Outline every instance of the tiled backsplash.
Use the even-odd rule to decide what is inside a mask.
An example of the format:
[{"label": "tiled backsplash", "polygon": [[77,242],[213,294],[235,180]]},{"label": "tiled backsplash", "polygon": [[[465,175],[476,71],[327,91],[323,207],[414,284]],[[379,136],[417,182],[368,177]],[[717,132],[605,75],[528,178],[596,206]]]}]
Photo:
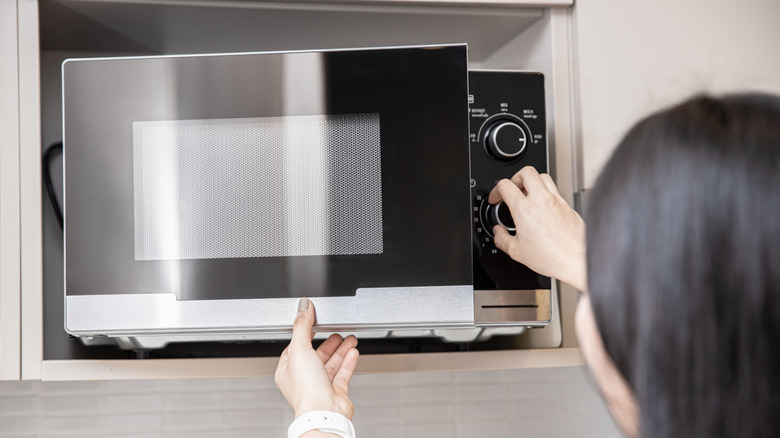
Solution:
[{"label": "tiled backsplash", "polygon": [[[583,367],[500,371],[385,374],[355,376],[351,388],[351,396],[356,406],[355,427],[360,438],[523,438],[527,437],[608,438],[620,436]],[[283,438],[293,413],[273,384],[273,378],[239,379],[71,382],[0,382],[0,437],[225,438]]]}]

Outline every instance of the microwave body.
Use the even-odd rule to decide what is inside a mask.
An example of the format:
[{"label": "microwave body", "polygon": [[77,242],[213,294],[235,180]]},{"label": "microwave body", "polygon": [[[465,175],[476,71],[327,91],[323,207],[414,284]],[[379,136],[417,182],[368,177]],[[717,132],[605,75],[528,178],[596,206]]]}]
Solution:
[{"label": "microwave body", "polygon": [[[469,86],[466,45],[446,45],[370,49],[77,59],[63,63],[65,330],[89,344],[110,341],[130,349],[157,348],[176,341],[281,339],[288,336],[299,297],[309,297],[316,305],[319,331],[355,332],[367,337],[427,333],[459,339],[479,326],[525,326],[549,323],[549,306],[536,301],[549,301],[549,286],[499,282],[482,299],[474,287],[484,236],[479,234],[481,186],[473,180],[475,113],[468,110]],[[502,309],[536,309],[529,321],[503,321],[478,310],[503,311],[495,302],[507,286],[526,289],[528,307],[510,304]],[[518,160],[498,161],[501,172],[535,155],[530,147]]]}]

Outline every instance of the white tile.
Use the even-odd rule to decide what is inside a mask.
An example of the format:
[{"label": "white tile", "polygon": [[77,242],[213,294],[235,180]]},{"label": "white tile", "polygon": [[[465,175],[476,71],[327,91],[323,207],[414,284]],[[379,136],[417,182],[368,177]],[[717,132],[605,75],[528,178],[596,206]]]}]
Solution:
[{"label": "white tile", "polygon": [[399,419],[402,424],[417,422],[445,422],[454,420],[454,407],[450,404],[442,405],[430,404],[421,405],[401,406],[399,410]]},{"label": "white tile", "polygon": [[163,396],[163,408],[167,411],[202,410],[207,409],[221,409],[222,405],[222,392],[189,392],[187,393],[168,393]]},{"label": "white tile", "polygon": [[456,427],[456,437],[461,438],[472,438],[476,437],[483,438],[509,438],[509,426],[507,422],[495,421],[491,421],[487,422],[459,422]]},{"label": "white tile", "polygon": [[102,418],[93,416],[79,416],[67,415],[59,417],[46,417],[40,418],[39,429],[42,434],[47,434],[51,435],[81,433],[85,434],[92,433],[100,433]]},{"label": "white tile", "polygon": [[270,389],[274,389],[276,388],[273,377],[264,377],[260,378],[229,378],[223,379],[223,384],[224,388],[232,390],[232,389],[243,390]]},{"label": "white tile", "polygon": [[405,438],[451,438],[455,435],[454,430],[454,425],[451,423],[441,424],[417,424],[403,425],[400,429],[400,437]]},{"label": "white tile", "polygon": [[578,434],[574,436],[568,436],[565,438],[624,438],[624,435],[616,431],[613,433],[605,432],[593,433],[595,434],[588,433],[582,434]]},{"label": "white tile", "polygon": [[[286,436],[287,431],[287,427],[276,429],[261,429],[253,431],[248,435],[241,435],[242,438],[245,436],[249,438],[281,438]],[[225,438],[238,438],[227,434]]]},{"label": "white tile", "polygon": [[42,382],[40,393],[43,394],[79,394],[102,393],[103,389],[103,383],[99,381],[73,381],[69,382]]},{"label": "white tile", "polygon": [[24,396],[4,397],[0,396],[0,417],[27,415],[37,415],[38,411],[38,397],[34,396]]},{"label": "white tile", "polygon": [[541,418],[535,419],[531,418],[510,421],[509,435],[515,437],[546,437],[575,438],[565,427],[566,420],[553,420],[546,418]]},{"label": "white tile", "polygon": [[125,433],[131,432],[135,434],[142,433],[158,433],[162,430],[163,418],[162,413],[153,414],[114,415],[107,415],[103,417],[103,422],[104,430],[114,433],[120,432]]},{"label": "white tile", "polygon": [[104,412],[111,413],[125,412],[130,413],[157,412],[161,410],[163,405],[162,401],[164,397],[160,394],[126,393],[124,394],[108,395],[104,396]]},{"label": "white tile", "polygon": [[564,408],[567,415],[580,416],[608,416],[609,414],[605,403],[598,397],[593,397],[587,400],[582,400],[564,401]]},{"label": "white tile", "polygon": [[163,438],[223,438],[223,432],[219,431],[189,431],[187,432],[167,432],[163,434]]},{"label": "white tile", "polygon": [[40,390],[40,381],[0,381],[0,398],[5,397],[32,395],[36,395]]},{"label": "white tile", "polygon": [[60,431],[41,433],[38,436],[38,438],[101,438],[101,434],[98,432],[87,432],[79,431],[75,432],[64,430],[66,431]]},{"label": "white tile", "polygon": [[440,403],[438,404],[450,403],[454,400],[455,394],[454,388],[450,386],[443,386],[441,387],[402,387],[399,391],[399,401],[403,404],[417,404]]},{"label": "white tile", "polygon": [[525,401],[554,401],[563,399],[563,382],[521,382],[508,385],[508,396],[510,400]]},{"label": "white tile", "polygon": [[551,368],[532,368],[509,370],[505,371],[508,381],[517,382],[534,382],[557,381],[563,381],[576,376],[581,376],[584,367],[555,367]]},{"label": "white tile", "polygon": [[564,423],[566,432],[570,434],[600,434],[613,433],[617,430],[615,425],[611,418],[607,415],[594,417],[585,416],[573,418],[569,417],[569,420]]},{"label": "white tile", "polygon": [[506,384],[508,379],[505,371],[501,370],[484,370],[480,371],[465,371],[454,373],[454,381],[461,383],[467,383]]},{"label": "white tile", "polygon": [[217,428],[221,428],[223,419],[221,410],[220,412],[207,411],[209,412],[165,412],[163,419],[163,426],[165,431],[194,430],[205,430]]},{"label": "white tile", "polygon": [[221,390],[223,386],[223,381],[220,379],[179,379],[177,380],[166,380],[162,381],[162,387],[165,392],[201,392],[205,390]]},{"label": "white tile", "polygon": [[89,414],[99,413],[102,408],[102,398],[100,394],[88,396],[72,396],[42,397],[40,400],[40,409],[43,415],[53,416],[54,415],[78,413]]},{"label": "white tile", "polygon": [[27,433],[31,431],[37,434],[39,421],[38,416],[27,416],[25,417],[16,417],[0,418],[0,437],[9,437],[16,436],[23,433]]},{"label": "white tile", "polygon": [[119,381],[108,381],[104,382],[104,389],[105,393],[117,393],[121,394],[142,392],[147,393],[159,393],[162,388],[162,380],[131,380],[123,381]]},{"label": "white tile", "polygon": [[456,388],[456,398],[460,401],[477,401],[506,400],[508,396],[508,392],[507,385],[503,384],[466,384],[460,385]]},{"label": "white tile", "polygon": [[574,400],[581,399],[588,400],[595,397],[599,397],[599,393],[597,387],[593,381],[584,378],[580,380],[568,380],[563,383],[563,391],[567,400]]},{"label": "white tile", "polygon": [[103,435],[103,438],[163,438],[163,435],[160,433],[144,433],[138,434],[134,433],[126,434],[119,431],[111,431]]},{"label": "white tile", "polygon": [[376,374],[356,375],[351,379],[350,388],[382,387],[393,386],[397,386],[399,378],[397,374],[389,374]]},{"label": "white tile", "polygon": [[278,429],[258,429],[236,430],[229,430],[224,433],[224,438],[280,438],[286,436],[286,430]]},{"label": "white tile", "polygon": [[453,380],[453,374],[448,372],[418,372],[414,373],[402,373],[398,375],[398,384],[401,386],[418,385],[450,384]]},{"label": "white tile", "polygon": [[562,419],[565,415],[564,401],[560,400],[552,401],[540,401],[513,401],[508,404],[510,417],[515,419],[528,418]]},{"label": "white tile", "polygon": [[394,406],[374,406],[356,405],[355,415],[352,422],[356,425],[366,426],[371,425],[389,425],[398,424],[399,418],[399,408]]},{"label": "white tile", "polygon": [[400,392],[399,388],[388,388],[352,388],[349,393],[350,398],[355,406],[388,406],[395,405],[399,402]]},{"label": "white tile", "polygon": [[224,413],[224,421],[225,427],[233,429],[240,428],[254,427],[259,428],[275,427],[284,424],[281,419],[283,410],[279,409],[240,410],[232,409],[227,409]]},{"label": "white tile", "polygon": [[564,367],[560,368],[564,380],[574,380],[578,381],[583,380],[590,376],[590,371],[588,366],[581,366],[577,367]]},{"label": "white tile", "polygon": [[252,408],[269,407],[273,408],[281,406],[286,403],[281,393],[276,389],[260,389],[252,391],[226,391],[224,394],[224,406],[227,408]]},{"label": "white tile", "polygon": [[363,437],[378,438],[399,438],[399,426],[389,425],[387,426],[371,426],[356,428],[356,435]]},{"label": "white tile", "polygon": [[498,402],[460,402],[455,409],[456,417],[459,421],[492,420],[503,420],[508,419],[508,415],[509,411],[507,403],[502,401]]},{"label": "white tile", "polygon": [[[556,369],[363,375],[354,377],[350,395],[356,407],[355,425],[360,436],[376,438],[457,437],[493,438],[501,437],[578,438],[618,438],[618,432],[582,367]],[[0,382],[0,438],[48,437],[69,438],[99,437],[104,438],[278,438],[284,435],[293,413],[269,377],[246,379],[217,379],[158,381],[58,382]]]}]

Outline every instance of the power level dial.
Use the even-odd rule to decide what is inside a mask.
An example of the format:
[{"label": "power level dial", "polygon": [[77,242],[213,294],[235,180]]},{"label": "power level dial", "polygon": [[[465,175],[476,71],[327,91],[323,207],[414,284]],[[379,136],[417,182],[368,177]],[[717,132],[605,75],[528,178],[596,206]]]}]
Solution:
[{"label": "power level dial", "polygon": [[517,159],[525,150],[528,139],[525,129],[516,122],[511,120],[500,120],[495,122],[487,128],[484,141],[488,153],[498,160],[505,161],[511,161]]}]

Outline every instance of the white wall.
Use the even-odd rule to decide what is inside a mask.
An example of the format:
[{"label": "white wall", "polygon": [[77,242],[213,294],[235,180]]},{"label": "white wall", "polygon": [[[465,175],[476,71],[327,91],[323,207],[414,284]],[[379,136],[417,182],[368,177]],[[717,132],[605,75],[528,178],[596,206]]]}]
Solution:
[{"label": "white wall", "polygon": [[700,92],[720,93],[729,91],[758,90],[780,93],[780,57],[777,52],[780,39],[780,2],[773,0],[584,0],[576,3],[574,10],[575,27],[575,60],[579,68],[577,77],[581,123],[582,171],[579,181],[583,188],[590,188],[613,148],[628,128],[644,115]]},{"label": "white wall", "polygon": [[[358,436],[365,438],[509,438],[532,437],[555,438],[610,438],[619,436],[599,396],[593,388],[584,368],[553,368],[504,371],[441,373],[416,373],[356,376],[351,386],[351,396],[357,408],[355,422]],[[0,382],[0,437],[220,438],[279,438],[284,436],[292,413],[270,378],[242,379],[76,382]]]}]

